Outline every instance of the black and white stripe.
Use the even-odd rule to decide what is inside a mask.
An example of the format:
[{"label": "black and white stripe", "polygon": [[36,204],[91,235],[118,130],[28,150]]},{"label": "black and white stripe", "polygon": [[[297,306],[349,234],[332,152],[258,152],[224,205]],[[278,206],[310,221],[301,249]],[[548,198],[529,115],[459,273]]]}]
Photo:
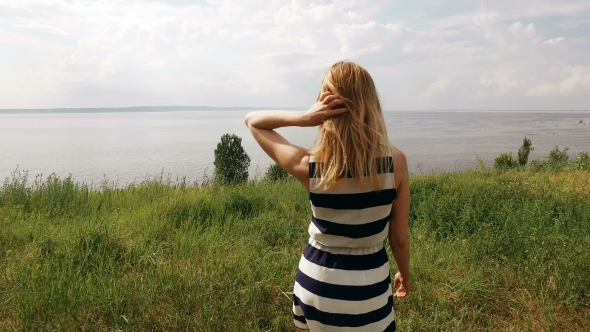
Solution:
[{"label": "black and white stripe", "polygon": [[357,178],[347,177],[341,178],[335,188],[326,189],[316,188],[320,179],[316,171],[316,167],[321,167],[321,163],[310,161],[310,200],[312,212],[311,222],[309,226],[310,241],[306,246],[299,263],[294,286],[293,316],[295,325],[300,328],[315,331],[395,331],[395,317],[393,309],[393,299],[388,259],[383,244],[388,235],[392,204],[396,196],[393,175],[393,161],[391,157],[386,157],[378,161],[378,172],[376,176],[381,186],[378,190],[372,190],[370,181],[362,182]]},{"label": "black and white stripe", "polygon": [[313,331],[394,331],[395,317],[393,311],[393,300],[387,255],[384,248],[372,253],[359,255],[349,255],[335,254],[323,251],[309,244],[305,248],[297,273],[294,291],[293,315],[296,325],[302,328],[309,328]]},{"label": "black and white stripe", "polygon": [[[386,173],[393,173],[393,169],[394,165],[392,156],[385,156],[387,157],[376,158],[375,162],[377,174]],[[313,157],[311,157],[309,167],[309,178],[319,178],[320,174],[319,169],[323,166],[323,162],[318,162],[314,161]],[[346,178],[352,178],[355,177],[348,172],[347,171]],[[365,171],[365,176],[367,173]]]}]

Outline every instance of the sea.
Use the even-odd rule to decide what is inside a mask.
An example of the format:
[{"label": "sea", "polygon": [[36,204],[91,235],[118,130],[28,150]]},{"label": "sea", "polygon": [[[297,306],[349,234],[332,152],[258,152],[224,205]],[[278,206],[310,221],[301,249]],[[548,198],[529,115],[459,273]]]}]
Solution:
[{"label": "sea", "polygon": [[[61,178],[70,176],[77,181],[97,186],[105,181],[120,186],[160,177],[175,182],[200,183],[214,172],[214,151],[224,133],[233,133],[242,138],[242,144],[251,159],[250,178],[260,178],[272,161],[254,141],[244,123],[244,116],[254,109],[190,108],[153,107],[148,109],[110,109],[0,110],[0,179],[9,179],[14,171],[27,172],[30,179],[37,177],[45,178],[52,173]],[[460,110],[422,110],[418,111],[384,111],[390,142],[403,151],[407,157],[411,173],[454,172],[476,167],[479,158],[489,166],[499,154],[510,152],[515,156],[525,137],[530,138],[534,149],[528,159],[543,159],[557,146],[561,149],[568,147],[569,158],[575,158],[580,151],[590,151],[590,111],[482,111]],[[277,130],[294,144],[311,149],[317,135],[317,128],[288,127]]]}]

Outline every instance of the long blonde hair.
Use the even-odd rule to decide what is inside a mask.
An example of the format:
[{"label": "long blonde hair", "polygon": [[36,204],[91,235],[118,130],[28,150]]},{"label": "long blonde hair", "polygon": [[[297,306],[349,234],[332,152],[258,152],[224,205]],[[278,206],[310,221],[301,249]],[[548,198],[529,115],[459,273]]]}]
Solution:
[{"label": "long blonde hair", "polygon": [[387,161],[382,157],[390,155],[390,147],[385,124],[378,94],[372,78],[366,70],[358,64],[347,61],[342,61],[333,65],[326,73],[323,79],[320,93],[330,91],[342,99],[349,112],[328,118],[319,127],[319,134],[315,145],[309,152],[317,162],[313,176],[320,178],[317,187],[330,188],[336,185],[341,177],[359,178],[363,182],[370,181],[374,187],[380,187],[374,175],[380,173],[380,168],[389,166],[377,162],[380,160]]}]

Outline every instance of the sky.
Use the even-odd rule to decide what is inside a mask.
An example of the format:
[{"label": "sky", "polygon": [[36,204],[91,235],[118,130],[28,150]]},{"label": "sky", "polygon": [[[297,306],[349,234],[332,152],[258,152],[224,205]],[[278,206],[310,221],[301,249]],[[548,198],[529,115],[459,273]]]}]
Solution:
[{"label": "sky", "polygon": [[309,107],[316,98],[323,75],[332,64],[341,60],[355,61],[366,68],[375,80],[385,110],[441,109],[524,110],[590,110],[590,0],[506,0],[478,1],[456,0],[393,1],[377,0],[196,0],[0,0],[0,108],[54,108],[196,105],[236,107]]}]

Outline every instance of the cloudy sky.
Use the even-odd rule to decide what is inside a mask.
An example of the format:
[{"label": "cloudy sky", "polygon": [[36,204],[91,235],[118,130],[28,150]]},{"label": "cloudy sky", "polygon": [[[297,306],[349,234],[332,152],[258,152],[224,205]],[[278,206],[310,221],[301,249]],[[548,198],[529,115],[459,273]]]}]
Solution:
[{"label": "cloudy sky", "polygon": [[385,109],[590,109],[590,0],[495,0],[491,1],[443,0],[406,1],[398,0],[196,0],[0,0],[0,108],[111,107],[158,105],[256,106],[271,107],[305,107],[314,101],[324,72],[334,62],[344,59],[355,61],[367,68],[376,81]]}]

